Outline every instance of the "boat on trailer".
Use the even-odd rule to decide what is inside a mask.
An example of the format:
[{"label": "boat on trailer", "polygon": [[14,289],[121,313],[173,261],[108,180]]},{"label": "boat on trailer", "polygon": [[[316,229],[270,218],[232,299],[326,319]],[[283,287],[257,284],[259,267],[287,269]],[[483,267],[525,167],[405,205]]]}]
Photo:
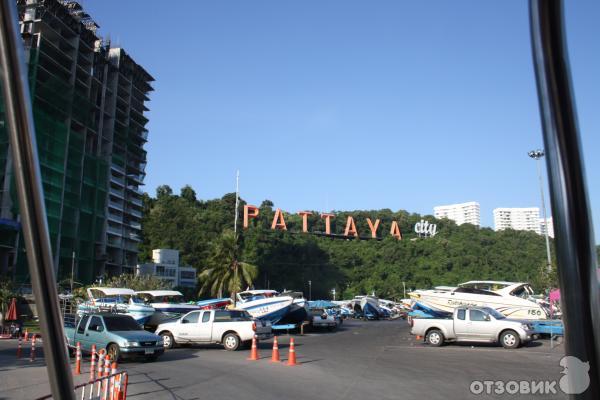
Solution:
[{"label": "boat on trailer", "polygon": [[146,323],[149,326],[155,326],[167,320],[177,318],[187,312],[200,309],[197,305],[184,302],[184,297],[181,292],[172,290],[151,290],[149,291],[141,291],[135,292],[144,302],[144,303],[153,307],[155,311]]},{"label": "boat on trailer", "polygon": [[438,288],[427,290],[416,290],[408,294],[412,299],[422,304],[441,311],[452,312],[457,306],[477,306],[493,308],[510,318],[517,319],[540,320],[547,319],[549,315],[547,310],[539,303],[534,300],[534,292],[529,283],[519,282],[491,281],[470,281],[461,284],[452,289],[448,287]]},{"label": "boat on trailer", "polygon": [[276,324],[290,311],[294,298],[290,296],[280,296],[275,290],[248,290],[236,294],[236,308],[248,311],[252,317],[265,321],[269,321],[272,325]]},{"label": "boat on trailer", "polygon": [[132,289],[124,288],[98,287],[91,287],[86,290],[88,296],[88,300],[78,306],[77,313],[79,315],[92,312],[109,312],[126,314],[131,316],[139,324],[144,325],[151,317],[156,312],[154,308],[144,303],[136,294]]}]

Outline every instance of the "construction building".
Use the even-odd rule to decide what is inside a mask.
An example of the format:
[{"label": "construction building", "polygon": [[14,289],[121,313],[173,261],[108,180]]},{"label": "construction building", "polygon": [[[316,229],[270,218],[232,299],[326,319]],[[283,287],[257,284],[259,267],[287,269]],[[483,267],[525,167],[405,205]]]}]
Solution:
[{"label": "construction building", "polygon": [[[139,188],[143,183],[146,163],[147,119],[144,115],[153,77],[121,48],[113,48],[97,34],[98,26],[76,1],[61,0],[18,0],[19,18],[29,75],[29,81],[50,236],[58,280],[70,278],[73,266],[75,281],[88,284],[100,276],[134,272],[140,239],[142,210],[142,193]],[[11,275],[17,283],[28,282],[28,268],[19,226],[19,215],[7,134],[2,113],[0,117],[0,274]]]}]

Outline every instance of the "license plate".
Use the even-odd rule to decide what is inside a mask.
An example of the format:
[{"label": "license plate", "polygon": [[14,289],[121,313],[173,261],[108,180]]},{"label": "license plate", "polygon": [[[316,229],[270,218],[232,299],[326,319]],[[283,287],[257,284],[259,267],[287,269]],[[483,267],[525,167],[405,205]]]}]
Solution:
[{"label": "license plate", "polygon": [[154,353],[154,349],[145,349],[145,354],[152,354]]}]

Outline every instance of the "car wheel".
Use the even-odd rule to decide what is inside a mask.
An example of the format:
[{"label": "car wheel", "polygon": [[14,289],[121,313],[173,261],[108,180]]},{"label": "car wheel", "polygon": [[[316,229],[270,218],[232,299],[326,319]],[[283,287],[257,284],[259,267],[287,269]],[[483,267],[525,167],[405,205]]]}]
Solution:
[{"label": "car wheel", "polygon": [[173,336],[170,332],[166,331],[167,332],[163,332],[159,335],[162,337],[164,345],[164,348],[168,349],[172,349],[175,345],[175,342]]},{"label": "car wheel", "polygon": [[444,338],[443,334],[440,330],[434,329],[430,331],[429,331],[426,336],[426,342],[430,345],[436,347],[437,347],[441,346],[444,342]]},{"label": "car wheel", "polygon": [[223,338],[223,345],[225,349],[229,351],[233,351],[237,350],[240,346],[240,339],[236,334],[232,333],[227,333]]},{"label": "car wheel", "polygon": [[521,343],[519,335],[514,331],[512,330],[508,330],[503,332],[500,336],[500,342],[504,348],[510,349],[514,349],[520,347],[520,341]]},{"label": "car wheel", "polygon": [[119,359],[120,353],[120,349],[118,345],[114,343],[112,343],[108,345],[107,350],[107,354],[110,358],[112,362],[113,361],[117,362]]}]

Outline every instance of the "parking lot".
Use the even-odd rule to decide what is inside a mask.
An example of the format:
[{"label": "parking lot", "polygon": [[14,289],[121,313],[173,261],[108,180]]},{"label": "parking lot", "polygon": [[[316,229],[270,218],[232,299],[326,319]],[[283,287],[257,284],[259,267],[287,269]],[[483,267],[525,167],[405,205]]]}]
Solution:
[{"label": "parking lot", "polygon": [[[279,399],[283,398],[344,399],[444,399],[485,398],[484,394],[474,395],[469,390],[472,381],[557,381],[561,378],[559,362],[564,350],[561,344],[551,350],[549,340],[536,341],[524,348],[509,350],[490,345],[449,345],[439,348],[433,348],[416,341],[409,333],[409,328],[405,320],[364,322],[349,320],[336,332],[317,332],[295,337],[299,366],[289,367],[284,365],[287,357],[289,340],[288,335],[280,335],[279,342],[283,364],[270,363],[272,340],[259,344],[260,361],[248,361],[249,350],[227,352],[218,346],[184,347],[170,350],[155,363],[147,363],[131,361],[120,364],[120,369],[126,369],[130,375],[128,399]],[[15,360],[16,341],[0,341],[0,399],[31,399],[49,392],[43,358],[39,351],[37,362],[29,363],[29,348],[24,351],[25,358]],[[557,395],[536,395],[535,398],[566,398],[556,384]],[[86,360],[81,380],[85,379],[90,363]],[[504,394],[504,398],[528,398],[523,395],[510,395]]]}]

